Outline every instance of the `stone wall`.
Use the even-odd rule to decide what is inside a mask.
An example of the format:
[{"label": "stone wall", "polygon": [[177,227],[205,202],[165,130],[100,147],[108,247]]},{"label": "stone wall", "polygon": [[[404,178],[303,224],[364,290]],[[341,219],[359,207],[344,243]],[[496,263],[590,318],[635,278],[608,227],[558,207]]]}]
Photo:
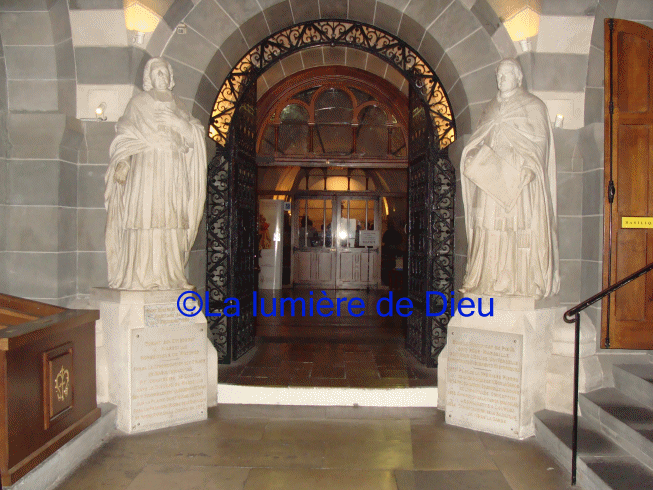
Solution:
[{"label": "stone wall", "polygon": [[62,304],[76,295],[77,205],[77,172],[78,150],[81,139],[81,125],[75,118],[76,81],[67,0],[46,1],[4,2],[1,7],[0,25],[3,57],[3,78],[6,73],[6,97],[2,97],[6,116],[6,160],[2,164],[4,192],[2,212],[5,225],[3,229],[3,292]]}]

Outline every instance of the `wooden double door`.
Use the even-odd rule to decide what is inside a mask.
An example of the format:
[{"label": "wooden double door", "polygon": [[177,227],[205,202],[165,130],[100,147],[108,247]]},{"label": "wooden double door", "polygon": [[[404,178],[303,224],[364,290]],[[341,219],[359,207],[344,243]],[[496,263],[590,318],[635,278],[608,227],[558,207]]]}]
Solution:
[{"label": "wooden double door", "polygon": [[380,258],[381,224],[379,209],[379,197],[366,194],[347,193],[312,195],[296,195],[293,201],[292,222],[292,264],[293,284],[318,289],[358,289],[378,287],[380,282]]}]

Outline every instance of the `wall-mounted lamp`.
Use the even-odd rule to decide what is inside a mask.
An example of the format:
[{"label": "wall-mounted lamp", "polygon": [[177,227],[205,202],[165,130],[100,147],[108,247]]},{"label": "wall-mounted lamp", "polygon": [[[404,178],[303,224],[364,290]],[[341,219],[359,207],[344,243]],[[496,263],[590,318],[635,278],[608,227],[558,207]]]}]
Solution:
[{"label": "wall-mounted lamp", "polygon": [[564,119],[564,115],[562,114],[557,114],[554,123],[554,127],[557,128],[561,128],[563,127]]},{"label": "wall-mounted lamp", "polygon": [[107,103],[103,102],[95,109],[96,118],[101,121],[105,121],[107,120],[106,111],[106,104]]},{"label": "wall-mounted lamp", "polygon": [[145,35],[145,33],[140,31],[136,31],[132,37],[132,42],[135,44],[143,44]]},{"label": "wall-mounted lamp", "polygon": [[135,31],[132,38],[133,44],[143,44],[146,33],[150,33],[154,31],[161,19],[160,15],[150,8],[142,4],[140,0],[124,0],[124,9],[126,28],[131,31]]},{"label": "wall-mounted lamp", "polygon": [[527,5],[517,12],[513,14],[508,14],[508,16],[503,22],[504,26],[508,32],[513,42],[518,42],[523,52],[531,52],[531,45],[528,39],[537,35],[539,30],[540,16],[537,7],[533,8]]}]

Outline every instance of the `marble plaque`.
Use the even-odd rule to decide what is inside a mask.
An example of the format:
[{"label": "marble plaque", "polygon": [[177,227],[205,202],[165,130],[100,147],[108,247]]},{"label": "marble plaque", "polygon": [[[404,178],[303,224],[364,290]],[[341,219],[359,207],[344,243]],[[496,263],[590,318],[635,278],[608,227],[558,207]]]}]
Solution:
[{"label": "marble plaque", "polygon": [[132,352],[131,385],[131,432],[136,432],[206,419],[207,413],[206,328],[169,309],[177,305],[147,305],[145,313],[147,328],[131,330]]},{"label": "marble plaque", "polygon": [[511,437],[519,436],[520,426],[521,380],[523,335],[480,330],[468,328],[451,327],[448,347],[449,351],[446,402],[446,421],[450,424]]},{"label": "marble plaque", "polygon": [[176,303],[168,303],[166,304],[150,304],[144,305],[144,316],[146,326],[150,327],[173,326],[181,326],[192,325],[190,317],[187,317],[181,314]]}]

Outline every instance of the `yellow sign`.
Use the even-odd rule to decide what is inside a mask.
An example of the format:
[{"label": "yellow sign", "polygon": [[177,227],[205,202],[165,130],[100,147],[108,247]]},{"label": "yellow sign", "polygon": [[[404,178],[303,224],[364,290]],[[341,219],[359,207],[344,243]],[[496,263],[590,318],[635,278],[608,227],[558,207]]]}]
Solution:
[{"label": "yellow sign", "polygon": [[653,229],[653,217],[622,217],[622,228],[630,228],[649,229]]}]

